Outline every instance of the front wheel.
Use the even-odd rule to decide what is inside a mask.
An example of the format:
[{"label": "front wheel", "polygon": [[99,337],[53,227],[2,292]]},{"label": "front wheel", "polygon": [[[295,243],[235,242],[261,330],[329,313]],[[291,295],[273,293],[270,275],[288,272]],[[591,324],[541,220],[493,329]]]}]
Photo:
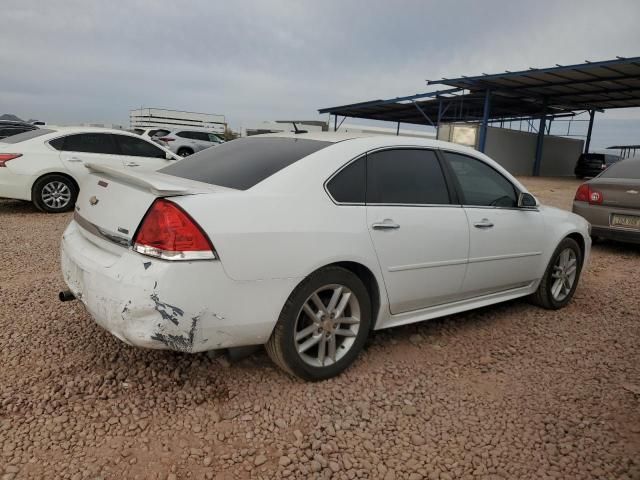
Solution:
[{"label": "front wheel", "polygon": [[371,323],[371,309],[369,295],[362,281],[351,271],[338,267],[326,267],[310,275],[291,293],[282,311],[272,334],[266,346],[266,350],[273,361],[284,370],[304,380],[323,380],[337,375],[347,368],[355,359],[363,347],[369,332]]},{"label": "front wheel", "polygon": [[548,266],[537,290],[531,297],[532,302],[546,309],[558,309],[564,307],[572,298],[576,289],[581,272],[583,260],[582,252],[576,241],[570,238],[564,238],[560,243],[554,252]]}]

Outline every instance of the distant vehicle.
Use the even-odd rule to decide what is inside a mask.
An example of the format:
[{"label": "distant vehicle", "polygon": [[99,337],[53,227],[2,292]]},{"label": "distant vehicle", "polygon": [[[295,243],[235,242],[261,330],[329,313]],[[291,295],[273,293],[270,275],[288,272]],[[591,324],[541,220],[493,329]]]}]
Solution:
[{"label": "distant vehicle", "polygon": [[174,129],[158,139],[159,141],[164,142],[171,151],[182,157],[188,156],[205,149],[214,146],[224,143],[224,140],[217,134],[209,130],[190,127]]},{"label": "distant vehicle", "polygon": [[135,134],[119,130],[85,127],[60,127],[62,128],[35,129],[0,140],[0,197],[32,201],[42,211],[54,213],[67,211],[72,209],[79,191],[79,185],[88,172],[85,164],[98,163],[118,168],[141,170],[158,170],[181,158],[164,148]]},{"label": "distant vehicle", "polygon": [[140,347],[192,352],[265,344],[270,358],[286,372],[311,381],[336,376],[356,359],[371,331],[427,320],[526,296],[543,308],[558,309],[570,303],[591,248],[587,221],[573,213],[541,205],[514,177],[488,157],[468,147],[431,140],[397,136],[358,138],[343,135],[318,133],[252,136],[207,149],[156,172],[117,171],[98,164],[83,185],[74,218],[62,236],[61,271],[70,291],[60,292],[61,301],[78,297],[99,325],[126,343]]},{"label": "distant vehicle", "polygon": [[573,212],[583,217],[590,222],[592,226],[591,235],[595,238],[610,239],[635,243],[640,243],[640,159],[626,159],[618,162],[608,168],[598,176],[579,186],[573,204]]},{"label": "distant vehicle", "polygon": [[35,130],[39,128],[32,124],[26,122],[6,120],[0,120],[0,139],[6,138],[15,135],[25,132]]},{"label": "distant vehicle", "polygon": [[[165,136],[170,133],[170,129],[154,127],[152,128],[135,128],[131,130],[133,132],[144,137],[150,138],[152,140],[157,141],[161,137]],[[167,146],[164,143],[163,146]]]},{"label": "distant vehicle", "polygon": [[615,155],[598,153],[584,153],[580,155],[575,167],[574,172],[577,178],[582,179],[586,177],[594,177],[600,174],[604,170],[619,160],[619,156]]}]

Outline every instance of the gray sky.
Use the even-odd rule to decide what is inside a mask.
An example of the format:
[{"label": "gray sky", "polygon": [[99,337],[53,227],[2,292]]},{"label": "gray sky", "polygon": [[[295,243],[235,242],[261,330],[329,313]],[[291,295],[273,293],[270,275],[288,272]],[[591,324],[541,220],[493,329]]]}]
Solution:
[{"label": "gray sky", "polygon": [[[640,55],[639,0],[578,1],[334,1],[172,1],[156,0],[100,1],[0,0],[3,21],[0,35],[0,113],[14,113],[18,116],[62,123],[98,121],[128,124],[128,110],[142,105],[223,114],[235,129],[244,122],[288,118],[318,118],[317,108],[428,91],[424,80],[527,68]],[[640,118],[640,109],[607,113],[605,118]]]}]

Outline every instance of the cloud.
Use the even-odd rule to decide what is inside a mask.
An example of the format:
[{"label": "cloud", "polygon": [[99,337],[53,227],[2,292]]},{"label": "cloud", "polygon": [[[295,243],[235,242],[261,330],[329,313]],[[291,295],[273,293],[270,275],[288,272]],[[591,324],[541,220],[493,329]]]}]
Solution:
[{"label": "cloud", "polygon": [[[317,108],[426,91],[425,79],[536,67],[637,55],[640,36],[635,20],[640,17],[640,5],[637,1],[529,2],[495,1],[428,2],[424,1],[286,1],[282,0],[222,2],[202,1],[70,1],[60,2],[3,0],[3,27],[0,32],[0,111],[57,122],[103,121],[127,124],[129,109],[145,105],[225,114],[234,127],[244,122],[282,118],[317,118]],[[640,118],[640,112],[636,109],[612,115]]]}]

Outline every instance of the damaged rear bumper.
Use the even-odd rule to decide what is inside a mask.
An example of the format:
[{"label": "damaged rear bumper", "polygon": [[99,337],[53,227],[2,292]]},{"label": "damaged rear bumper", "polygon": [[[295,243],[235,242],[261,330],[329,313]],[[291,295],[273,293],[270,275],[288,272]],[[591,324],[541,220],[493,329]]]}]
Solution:
[{"label": "damaged rear bumper", "polygon": [[77,299],[81,301],[99,325],[127,344],[140,347],[190,352],[263,344],[269,337],[284,303],[298,280],[290,279],[244,282],[234,281],[227,276],[220,262],[171,262],[153,259],[119,246],[105,245],[104,241],[81,229],[73,220],[64,233],[61,248],[61,264],[64,280]]}]

